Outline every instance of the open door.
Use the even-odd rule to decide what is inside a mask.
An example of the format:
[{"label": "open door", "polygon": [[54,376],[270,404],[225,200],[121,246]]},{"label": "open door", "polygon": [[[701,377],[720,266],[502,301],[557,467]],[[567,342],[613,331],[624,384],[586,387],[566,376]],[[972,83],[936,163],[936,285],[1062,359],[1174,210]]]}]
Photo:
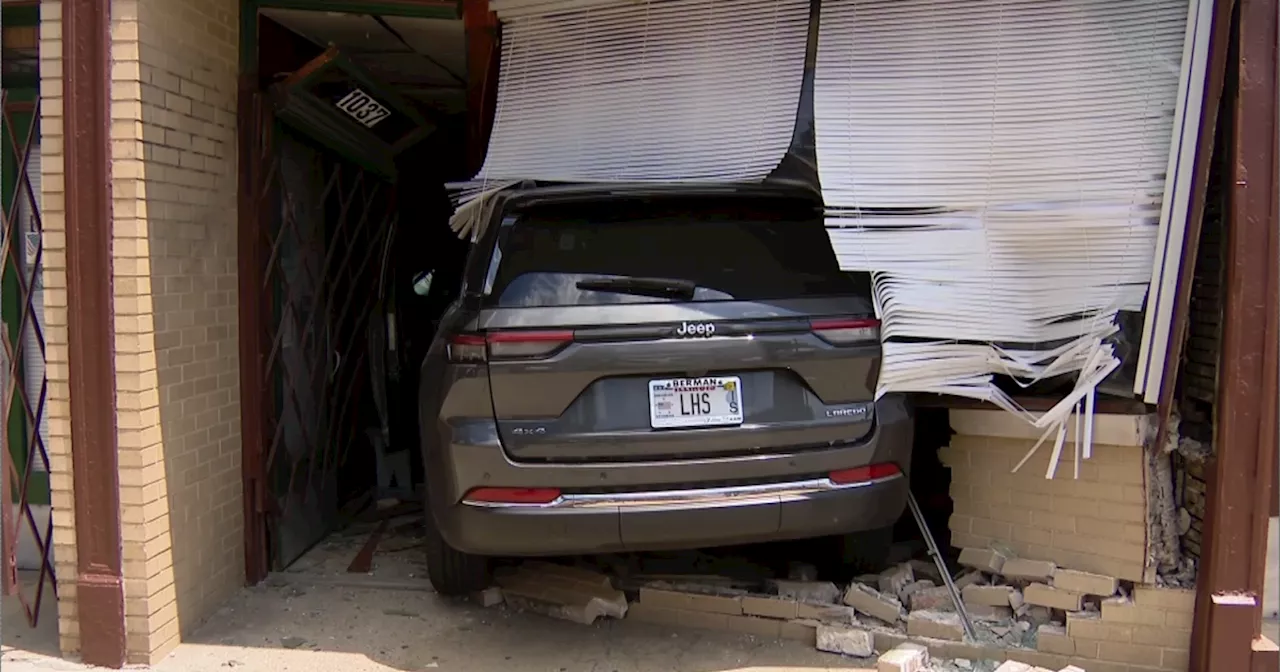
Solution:
[{"label": "open door", "polygon": [[245,455],[258,474],[257,513],[263,517],[270,569],[284,569],[330,532],[338,521],[340,498],[338,475],[350,451],[373,451],[371,428],[381,427],[372,369],[382,369],[369,328],[378,326],[387,247],[397,219],[394,157],[426,132],[428,126],[412,109],[381,89],[332,48],[259,97],[254,179],[257,247],[261,281],[257,298],[261,346],[259,356],[263,422],[260,455]]}]

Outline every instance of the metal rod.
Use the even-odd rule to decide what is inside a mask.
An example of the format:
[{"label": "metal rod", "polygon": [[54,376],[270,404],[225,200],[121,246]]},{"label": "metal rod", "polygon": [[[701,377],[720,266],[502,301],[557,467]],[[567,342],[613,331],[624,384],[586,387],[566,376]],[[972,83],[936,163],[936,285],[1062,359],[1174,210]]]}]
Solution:
[{"label": "metal rod", "polygon": [[929,554],[938,569],[944,583],[948,590],[957,612],[960,616],[966,635],[970,641],[976,641],[976,637],[974,627],[962,601],[961,596],[952,579],[951,575],[931,533],[915,498],[913,493],[908,492],[908,505],[926,543]]}]

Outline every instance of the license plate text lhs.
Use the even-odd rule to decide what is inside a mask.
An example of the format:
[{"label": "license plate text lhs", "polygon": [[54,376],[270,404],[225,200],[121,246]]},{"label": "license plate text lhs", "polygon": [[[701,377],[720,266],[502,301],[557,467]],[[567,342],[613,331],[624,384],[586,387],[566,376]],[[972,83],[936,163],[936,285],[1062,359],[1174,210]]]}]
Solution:
[{"label": "license plate text lhs", "polygon": [[653,380],[649,381],[649,395],[651,426],[656,429],[724,426],[742,424],[744,420],[741,379],[737,377],[709,377],[703,378],[668,379]]}]

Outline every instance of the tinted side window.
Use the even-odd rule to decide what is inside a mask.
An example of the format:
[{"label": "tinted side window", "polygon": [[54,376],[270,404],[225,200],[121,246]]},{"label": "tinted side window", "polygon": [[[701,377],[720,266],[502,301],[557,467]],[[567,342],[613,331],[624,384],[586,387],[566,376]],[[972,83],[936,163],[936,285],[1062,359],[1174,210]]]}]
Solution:
[{"label": "tinted side window", "polygon": [[868,276],[840,271],[819,215],[807,207],[751,208],[698,201],[685,204],[614,203],[614,207],[570,208],[529,212],[515,222],[499,241],[500,260],[493,278],[489,305],[516,307],[662,302],[680,299],[578,288],[579,281],[635,277],[673,279],[696,284],[692,301],[754,300],[855,294],[869,295]]}]

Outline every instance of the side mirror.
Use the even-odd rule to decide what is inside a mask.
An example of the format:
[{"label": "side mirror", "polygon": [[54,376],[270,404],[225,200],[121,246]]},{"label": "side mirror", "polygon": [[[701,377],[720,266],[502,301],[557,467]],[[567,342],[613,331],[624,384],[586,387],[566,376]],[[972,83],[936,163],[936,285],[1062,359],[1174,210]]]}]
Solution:
[{"label": "side mirror", "polygon": [[430,290],[433,279],[434,270],[418,273],[414,278],[413,287],[415,294],[425,297],[429,295]]}]

